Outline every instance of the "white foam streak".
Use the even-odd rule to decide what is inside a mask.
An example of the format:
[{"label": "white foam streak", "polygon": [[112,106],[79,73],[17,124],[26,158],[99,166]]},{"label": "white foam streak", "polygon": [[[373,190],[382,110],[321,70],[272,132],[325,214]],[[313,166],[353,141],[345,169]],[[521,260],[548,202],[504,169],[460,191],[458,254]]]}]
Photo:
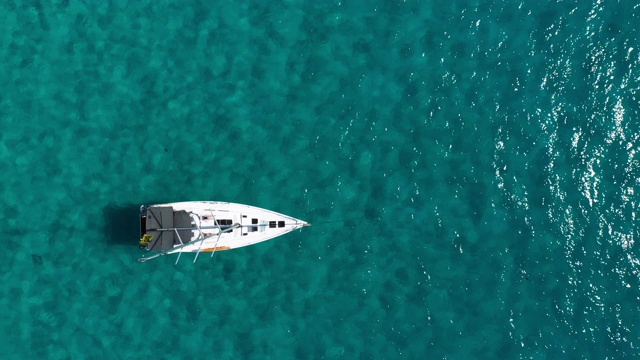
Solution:
[{"label": "white foam streak", "polygon": [[600,181],[594,169],[594,165],[595,163],[599,164],[599,158],[590,158],[588,161],[586,170],[583,174],[581,178],[580,189],[582,193],[587,199],[589,201],[589,205],[593,208],[594,203],[598,202],[598,185]]},{"label": "white foam streak", "polygon": [[625,110],[622,104],[622,100],[623,99],[619,98],[613,110],[614,114],[613,113],[614,123],[614,129],[609,133],[609,137],[607,140],[608,143],[612,143],[614,140],[618,139],[625,142],[626,138],[624,134],[624,129],[622,123],[624,119]]}]

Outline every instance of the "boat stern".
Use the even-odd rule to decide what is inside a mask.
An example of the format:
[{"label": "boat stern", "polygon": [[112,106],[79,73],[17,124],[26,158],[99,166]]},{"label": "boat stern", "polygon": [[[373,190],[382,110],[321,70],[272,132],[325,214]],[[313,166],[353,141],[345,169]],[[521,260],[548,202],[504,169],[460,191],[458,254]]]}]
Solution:
[{"label": "boat stern", "polygon": [[146,233],[146,227],[147,215],[146,211],[147,207],[146,205],[141,205],[140,208],[139,219],[140,229],[139,227],[140,237],[140,243],[139,248],[143,249],[146,248],[146,247],[149,242],[144,240],[147,238]]}]

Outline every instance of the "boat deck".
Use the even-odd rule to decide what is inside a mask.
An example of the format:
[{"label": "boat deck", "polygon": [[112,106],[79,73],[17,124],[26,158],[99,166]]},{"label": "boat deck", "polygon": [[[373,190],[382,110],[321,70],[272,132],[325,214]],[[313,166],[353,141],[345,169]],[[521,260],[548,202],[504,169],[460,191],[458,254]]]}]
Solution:
[{"label": "boat deck", "polygon": [[141,237],[148,233],[151,237],[146,247],[150,251],[167,251],[175,248],[182,252],[203,251],[209,251],[235,248],[250,245],[276,237],[308,224],[303,221],[275,212],[251,206],[231,203],[211,202],[182,202],[144,207],[140,217]]}]

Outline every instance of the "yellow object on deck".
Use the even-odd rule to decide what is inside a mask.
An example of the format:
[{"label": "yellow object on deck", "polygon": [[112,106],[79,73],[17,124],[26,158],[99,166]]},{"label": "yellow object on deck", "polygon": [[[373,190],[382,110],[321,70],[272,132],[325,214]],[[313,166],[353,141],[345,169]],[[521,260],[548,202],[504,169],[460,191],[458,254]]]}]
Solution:
[{"label": "yellow object on deck", "polygon": [[153,236],[149,234],[144,234],[140,240],[140,244],[143,245],[148,245],[151,241],[153,238]]},{"label": "yellow object on deck", "polygon": [[231,248],[228,246],[217,246],[219,247],[211,248],[206,248],[201,250],[201,252],[207,252],[220,251],[228,250]]}]

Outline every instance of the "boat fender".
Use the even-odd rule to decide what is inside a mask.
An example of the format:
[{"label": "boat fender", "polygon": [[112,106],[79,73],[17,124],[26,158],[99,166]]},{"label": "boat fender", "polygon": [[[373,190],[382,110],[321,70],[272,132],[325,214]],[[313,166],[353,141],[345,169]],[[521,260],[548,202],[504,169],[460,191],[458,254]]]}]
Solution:
[{"label": "boat fender", "polygon": [[153,238],[154,237],[150,234],[144,234],[140,240],[140,245],[148,245],[151,241]]}]

